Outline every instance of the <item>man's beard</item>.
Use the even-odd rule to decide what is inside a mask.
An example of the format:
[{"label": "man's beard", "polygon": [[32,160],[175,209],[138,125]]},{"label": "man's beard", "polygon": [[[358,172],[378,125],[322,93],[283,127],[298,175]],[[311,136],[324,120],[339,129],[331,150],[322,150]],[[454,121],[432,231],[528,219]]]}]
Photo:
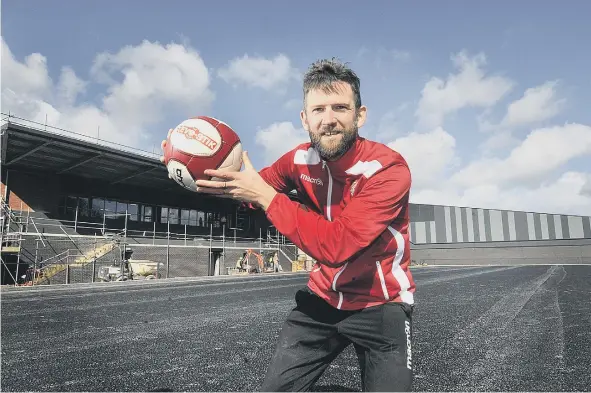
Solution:
[{"label": "man's beard", "polygon": [[[322,159],[328,161],[332,161],[337,159],[344,155],[354,144],[358,135],[358,129],[356,125],[348,130],[343,130],[335,129],[323,131],[318,134],[314,133],[310,133],[310,138],[312,146],[319,154]],[[322,133],[327,131],[340,132],[342,139],[338,144],[333,146],[323,146],[321,143]]]}]

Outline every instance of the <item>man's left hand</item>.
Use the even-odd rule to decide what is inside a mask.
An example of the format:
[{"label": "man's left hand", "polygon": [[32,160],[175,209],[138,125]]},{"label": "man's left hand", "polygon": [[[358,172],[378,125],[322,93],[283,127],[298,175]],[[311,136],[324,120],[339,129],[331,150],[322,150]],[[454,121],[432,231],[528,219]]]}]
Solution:
[{"label": "man's left hand", "polygon": [[229,198],[248,203],[253,203],[259,205],[265,212],[277,193],[274,188],[267,184],[255,169],[252,164],[245,150],[242,156],[245,169],[239,172],[234,171],[230,172],[217,170],[206,170],[203,174],[222,180],[197,180],[196,183],[198,192]]}]

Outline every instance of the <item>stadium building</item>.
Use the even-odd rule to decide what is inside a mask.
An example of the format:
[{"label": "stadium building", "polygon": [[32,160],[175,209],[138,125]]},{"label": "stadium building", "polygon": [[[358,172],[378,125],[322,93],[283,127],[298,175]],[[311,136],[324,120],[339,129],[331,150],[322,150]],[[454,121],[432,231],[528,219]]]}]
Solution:
[{"label": "stadium building", "polygon": [[[30,282],[30,272],[44,271],[46,280],[61,283],[96,281],[102,267],[119,265],[128,246],[133,250],[132,260],[156,262],[156,277],[180,277],[231,273],[241,257],[252,252],[255,257],[253,264],[267,271],[271,258],[284,271],[292,271],[297,260],[302,259],[295,247],[273,229],[261,211],[244,210],[235,202],[193,193],[184,189],[168,178],[166,169],[159,161],[159,152],[146,152],[3,114],[1,145],[2,211],[2,284],[11,283],[11,277],[23,277]],[[437,205],[411,204],[411,240],[419,262],[457,262],[491,255],[492,248],[498,253],[497,260],[512,258],[540,258],[558,245],[570,247],[573,263],[591,262],[591,257],[578,245],[591,243],[591,217]],[[535,244],[538,253],[527,254]]]}]

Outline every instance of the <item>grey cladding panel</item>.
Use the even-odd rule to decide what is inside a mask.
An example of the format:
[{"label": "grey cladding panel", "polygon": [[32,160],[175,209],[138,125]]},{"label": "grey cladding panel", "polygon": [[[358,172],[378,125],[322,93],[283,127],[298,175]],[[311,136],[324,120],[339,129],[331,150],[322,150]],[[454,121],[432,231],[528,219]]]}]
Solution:
[{"label": "grey cladding panel", "polygon": [[541,240],[542,238],[542,229],[540,215],[539,213],[534,213],[534,221],[535,235],[535,239],[537,240]]},{"label": "grey cladding panel", "polygon": [[561,219],[562,233],[563,239],[569,239],[570,237],[569,223],[568,216],[564,215],[561,215],[560,218]]},{"label": "grey cladding panel", "polygon": [[523,212],[514,212],[515,222],[516,240],[529,240],[529,234],[527,217],[527,213]]},{"label": "grey cladding panel", "polygon": [[410,211],[411,221],[416,222],[422,222],[435,221],[435,206],[431,205],[415,204],[410,204]]},{"label": "grey cladding panel", "polygon": [[415,222],[420,221],[419,210],[419,206],[415,204],[410,204],[410,218],[411,222]]},{"label": "grey cladding panel", "polygon": [[554,240],[556,240],[555,224],[554,217],[553,215],[548,214],[547,217],[548,225],[549,239]]},{"label": "grey cladding panel", "polygon": [[474,241],[476,242],[480,241],[480,231],[479,218],[478,209],[472,209],[472,217],[474,236]]},{"label": "grey cladding panel", "polygon": [[462,232],[462,238],[457,240],[460,242],[468,242],[467,225],[466,208],[458,208],[460,212],[460,223],[457,224],[461,226]]},{"label": "grey cladding panel", "polygon": [[484,217],[485,229],[486,241],[488,242],[492,241],[491,227],[490,214],[490,210],[486,209],[485,211],[484,209]]},{"label": "grey cladding panel", "polygon": [[435,226],[436,235],[436,239],[438,243],[447,243],[446,236],[446,229],[445,210],[443,206],[434,206]]},{"label": "grey cladding panel", "polygon": [[591,217],[583,217],[583,227],[584,237],[587,238],[591,238]]},{"label": "grey cladding panel", "polygon": [[452,237],[451,241],[454,243],[458,242],[457,233],[457,227],[458,223],[456,223],[456,217],[455,208],[451,206],[450,210],[451,228]]},{"label": "grey cladding panel", "polygon": [[503,210],[502,212],[501,210],[502,225],[503,235],[503,239],[506,241],[510,240],[509,222],[508,215],[508,211]]},{"label": "grey cladding panel", "polygon": [[426,222],[435,220],[435,207],[432,205],[419,205],[420,216],[420,220]]}]

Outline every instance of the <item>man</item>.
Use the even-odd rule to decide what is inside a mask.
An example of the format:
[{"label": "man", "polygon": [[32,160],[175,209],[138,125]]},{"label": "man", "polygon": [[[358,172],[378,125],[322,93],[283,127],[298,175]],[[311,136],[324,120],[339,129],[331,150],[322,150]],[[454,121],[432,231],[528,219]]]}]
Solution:
[{"label": "man", "polygon": [[[409,269],[409,196],[411,181],[409,168],[401,155],[384,145],[359,137],[358,130],[366,121],[367,108],[361,103],[359,78],[345,65],[333,59],[314,62],[303,79],[304,107],[300,114],[303,126],[309,133],[311,142],[302,144],[285,154],[272,165],[257,173],[245,152],[243,158],[245,169],[239,172],[206,171],[207,175],[220,178],[225,181],[196,181],[199,191],[253,204],[264,210],[269,221],[294,244],[317,261],[311,272],[307,286],[295,294],[296,305],[284,324],[261,390],[268,391],[309,390],[329,365],[349,344],[353,344],[359,360],[363,390],[368,391],[409,391],[412,383],[412,333],[411,322],[415,285]],[[286,193],[295,188],[302,199],[302,204],[290,200]]]}]

